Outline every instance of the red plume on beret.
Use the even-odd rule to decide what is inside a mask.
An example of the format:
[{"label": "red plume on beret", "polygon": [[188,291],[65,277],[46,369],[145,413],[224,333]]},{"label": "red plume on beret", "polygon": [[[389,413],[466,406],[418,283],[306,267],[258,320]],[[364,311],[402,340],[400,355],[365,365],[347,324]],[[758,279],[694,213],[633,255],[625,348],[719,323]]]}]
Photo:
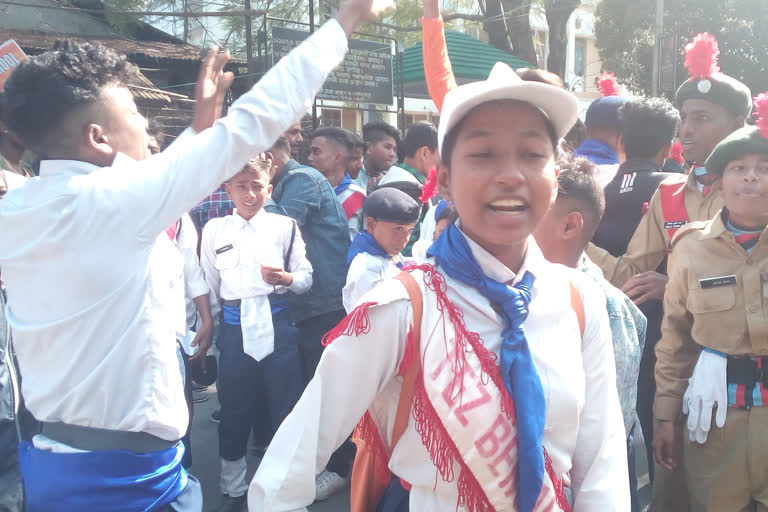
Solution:
[{"label": "red plume on beret", "polygon": [[685,65],[689,72],[691,78],[708,79],[711,75],[720,71],[718,63],[719,53],[719,46],[715,37],[710,34],[706,33],[701,33],[694,37],[693,41],[685,46]]},{"label": "red plume on beret", "polygon": [[597,84],[602,96],[616,96],[620,95],[619,87],[614,73],[602,73],[598,79]]},{"label": "red plume on beret", "polygon": [[761,135],[768,140],[768,93],[762,93],[754,98],[754,108],[757,113],[757,122],[756,124]]},{"label": "red plume on beret", "polygon": [[427,179],[423,186],[422,192],[419,199],[423,204],[428,202],[432,197],[436,195],[437,191],[437,183],[436,168],[431,168],[428,173]]},{"label": "red plume on beret", "polygon": [[683,165],[685,164],[684,160],[682,156],[682,143],[678,140],[671,146],[668,158],[673,160]]}]

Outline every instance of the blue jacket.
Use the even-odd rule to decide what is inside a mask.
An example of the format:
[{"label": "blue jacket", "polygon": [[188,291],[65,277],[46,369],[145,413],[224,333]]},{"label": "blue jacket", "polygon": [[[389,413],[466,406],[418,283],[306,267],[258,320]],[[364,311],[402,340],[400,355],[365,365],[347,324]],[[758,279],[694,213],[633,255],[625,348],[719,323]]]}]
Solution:
[{"label": "blue jacket", "polygon": [[596,165],[606,165],[619,164],[619,158],[616,151],[603,141],[596,139],[585,139],[573,153],[574,157],[582,157],[586,158]]},{"label": "blue jacket", "polygon": [[301,295],[291,295],[290,309],[296,322],[327,313],[343,310],[342,291],[346,281],[346,255],[350,244],[348,223],[345,214],[332,186],[324,176],[314,168],[303,166],[294,160],[290,160],[286,165],[275,182],[272,197],[274,204],[266,204],[265,209],[273,213],[287,215],[296,220],[305,243],[307,256],[313,268],[313,285],[308,293]]}]

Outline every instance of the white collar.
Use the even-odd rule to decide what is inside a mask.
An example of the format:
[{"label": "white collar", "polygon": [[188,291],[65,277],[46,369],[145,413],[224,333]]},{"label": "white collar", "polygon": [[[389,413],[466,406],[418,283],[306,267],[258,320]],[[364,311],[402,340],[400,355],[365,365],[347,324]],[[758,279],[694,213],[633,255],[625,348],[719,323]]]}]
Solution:
[{"label": "white collar", "polygon": [[[65,176],[86,175],[103,168],[87,162],[76,160],[60,160],[41,160],[39,175],[42,177]],[[115,167],[132,163],[136,161],[128,156],[118,152],[110,167]]]},{"label": "white collar", "polygon": [[255,229],[266,217],[267,212],[266,212],[263,207],[248,221],[237,213],[237,208],[233,209],[233,215],[232,213],[233,220],[237,226],[241,229],[247,226],[250,226]]},{"label": "white collar", "polygon": [[533,236],[529,236],[527,248],[520,270],[517,274],[507,267],[494,256],[465,234],[459,227],[460,231],[465,238],[476,261],[485,274],[492,279],[502,283],[514,283],[523,277],[526,271],[530,271],[535,277],[537,269],[545,259]]}]

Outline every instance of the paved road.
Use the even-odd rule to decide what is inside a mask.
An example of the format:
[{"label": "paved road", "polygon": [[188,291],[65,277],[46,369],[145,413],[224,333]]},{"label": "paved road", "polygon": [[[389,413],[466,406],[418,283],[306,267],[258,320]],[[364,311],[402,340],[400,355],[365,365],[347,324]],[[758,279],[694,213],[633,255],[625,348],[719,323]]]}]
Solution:
[{"label": "paved road", "polygon": [[[218,486],[219,470],[217,425],[208,420],[210,413],[219,406],[214,386],[202,394],[209,396],[208,401],[195,405],[195,415],[192,434],[193,462],[190,472],[200,480],[204,495],[204,512],[214,512],[220,504],[221,496]],[[641,439],[636,444],[638,474],[642,488],[640,494],[640,501],[643,508],[650,502],[650,487],[648,486],[647,465],[645,454]],[[348,492],[340,492],[327,501],[317,503],[309,507],[310,512],[349,512],[349,497]],[[255,457],[249,455],[249,479],[255,471],[258,461]]]}]

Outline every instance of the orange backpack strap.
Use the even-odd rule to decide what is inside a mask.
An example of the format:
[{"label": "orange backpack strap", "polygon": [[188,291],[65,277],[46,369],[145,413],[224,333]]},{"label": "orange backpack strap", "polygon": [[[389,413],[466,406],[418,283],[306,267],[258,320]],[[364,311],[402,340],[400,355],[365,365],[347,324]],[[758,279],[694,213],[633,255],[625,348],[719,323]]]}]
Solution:
[{"label": "orange backpack strap", "polygon": [[688,214],[685,206],[684,195],[686,184],[672,183],[661,183],[659,187],[660,200],[664,226],[668,233],[668,240],[672,240],[677,230],[686,224],[689,220]]},{"label": "orange backpack strap", "polygon": [[573,281],[569,279],[570,294],[571,306],[576,314],[578,320],[581,336],[583,337],[585,329],[585,319],[583,303],[581,295],[578,289]]},{"label": "orange backpack strap", "polygon": [[406,368],[401,389],[393,430],[390,451],[393,449],[404,433],[408,423],[416,382],[421,370],[421,360],[420,343],[421,325],[423,310],[423,298],[417,282],[410,272],[404,271],[396,276],[407,290],[413,310],[413,345],[412,349],[414,355],[412,363]]}]

